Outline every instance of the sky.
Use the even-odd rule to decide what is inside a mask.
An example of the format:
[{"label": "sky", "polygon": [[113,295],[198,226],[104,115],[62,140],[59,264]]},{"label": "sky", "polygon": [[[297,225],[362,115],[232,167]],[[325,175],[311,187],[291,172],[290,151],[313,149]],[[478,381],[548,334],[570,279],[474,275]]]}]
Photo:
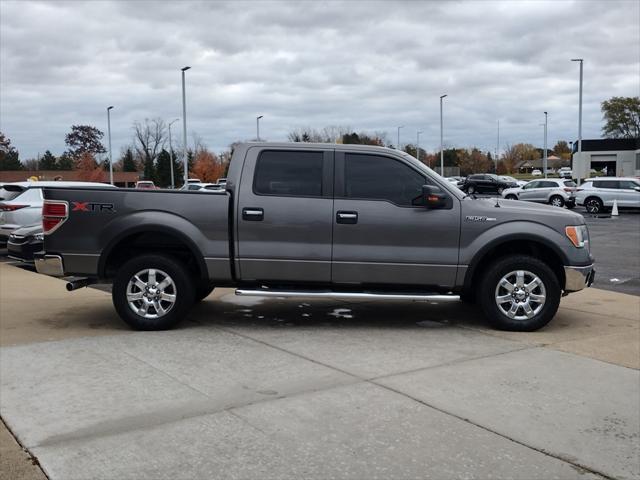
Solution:
[{"label": "sky", "polygon": [[195,134],[216,153],[225,150],[231,142],[256,138],[256,116],[264,115],[259,127],[262,140],[287,141],[287,133],[299,127],[347,126],[358,132],[385,132],[390,143],[396,144],[397,127],[401,125],[401,144],[416,143],[416,132],[421,129],[421,146],[432,152],[440,148],[439,96],[444,94],[444,144],[448,147],[476,147],[494,152],[497,146],[497,126],[500,121],[500,149],[521,141],[543,146],[544,111],[548,111],[548,144],[577,138],[579,67],[571,58],[584,58],[583,138],[599,138],[603,124],[600,103],[612,96],[640,96],[640,1],[510,1],[372,2],[362,1],[236,2],[136,1],[0,1],[0,130],[11,139],[23,160],[51,150],[55,155],[65,151],[64,138],[72,124],[92,124],[106,133],[106,108],[111,105],[113,159],[133,140],[132,123],[148,118],[181,119],[173,125],[173,141],[181,142],[182,125],[181,66],[192,66],[186,75],[188,141]]}]

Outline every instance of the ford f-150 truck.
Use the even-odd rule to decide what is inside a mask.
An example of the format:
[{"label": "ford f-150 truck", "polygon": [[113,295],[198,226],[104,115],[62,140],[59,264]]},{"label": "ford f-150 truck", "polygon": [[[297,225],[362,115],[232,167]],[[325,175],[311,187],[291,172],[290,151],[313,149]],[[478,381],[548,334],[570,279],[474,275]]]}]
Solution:
[{"label": "ford f-150 truck", "polygon": [[538,329],[548,323],[556,313],[562,295],[590,286],[594,273],[588,233],[583,217],[563,209],[504,199],[479,199],[468,196],[407,153],[380,147],[352,145],[281,143],[249,143],[238,146],[232,155],[225,189],[217,191],[45,188],[43,211],[44,251],[36,255],[36,270],[47,275],[76,277],[66,285],[69,290],[97,282],[112,283],[112,299],[118,313],[132,328],[150,330],[170,328],[183,318],[193,304],[207,296],[214,287],[235,287],[238,295],[397,299],[478,302],[490,322],[497,328],[526,331]]}]

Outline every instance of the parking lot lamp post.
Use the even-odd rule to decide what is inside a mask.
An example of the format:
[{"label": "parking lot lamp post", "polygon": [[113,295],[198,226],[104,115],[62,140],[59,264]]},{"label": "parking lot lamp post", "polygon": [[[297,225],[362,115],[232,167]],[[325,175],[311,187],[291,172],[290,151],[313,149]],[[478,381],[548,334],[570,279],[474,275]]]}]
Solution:
[{"label": "parking lot lamp post", "polygon": [[179,120],[180,119],[175,119],[169,123],[168,128],[169,143],[170,151],[170,162],[171,184],[171,188],[173,189],[175,188],[174,173],[174,157],[172,147],[172,141],[171,128],[172,124]]},{"label": "parking lot lamp post", "polygon": [[495,157],[495,172],[497,175],[498,171],[498,163],[500,144],[500,123],[498,118],[497,125],[497,139]]},{"label": "parking lot lamp post", "polygon": [[260,142],[260,131],[259,122],[263,117],[263,115],[261,115],[256,117],[256,121],[257,137],[257,141]]},{"label": "parking lot lamp post", "polygon": [[112,150],[111,138],[110,115],[110,110],[114,108],[113,106],[109,106],[107,109],[108,131],[108,136],[109,158],[109,164],[110,180],[110,184],[112,185],[114,184],[113,177],[113,173]]},{"label": "parking lot lamp post", "polygon": [[400,129],[405,127],[403,126],[398,126],[397,129],[397,144],[396,149],[400,150]]},{"label": "parking lot lamp post", "polygon": [[547,139],[548,117],[548,112],[545,111],[544,114],[545,114],[544,133],[544,153],[543,162],[544,174],[544,178],[547,178],[548,160]]},{"label": "parking lot lamp post", "polygon": [[444,165],[443,144],[443,99],[448,96],[445,94],[440,96],[440,175],[444,177]]},{"label": "parking lot lamp post", "polygon": [[[578,131],[578,156],[580,163],[582,160],[582,108],[583,86],[583,59],[579,58],[580,59],[571,59],[571,61],[578,62],[580,63],[579,78],[579,108]],[[577,176],[578,186],[581,182],[581,176],[578,172]],[[572,163],[572,169],[573,167],[573,161]]]},{"label": "parking lot lamp post", "polygon": [[416,157],[419,161],[420,159],[420,136],[423,132],[418,130],[417,133],[416,152]]},{"label": "parking lot lamp post", "polygon": [[187,146],[187,134],[186,111],[186,104],[185,81],[185,72],[191,68],[190,66],[186,66],[181,69],[182,81],[182,93],[183,115],[183,146],[184,180],[184,185],[188,185],[188,176],[189,174],[188,169]]}]

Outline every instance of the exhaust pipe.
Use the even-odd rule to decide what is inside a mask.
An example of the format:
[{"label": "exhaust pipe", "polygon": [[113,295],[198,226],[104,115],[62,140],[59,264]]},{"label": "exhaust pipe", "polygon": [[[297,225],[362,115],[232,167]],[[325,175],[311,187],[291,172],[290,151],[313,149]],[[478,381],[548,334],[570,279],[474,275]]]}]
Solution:
[{"label": "exhaust pipe", "polygon": [[88,278],[78,278],[76,279],[70,280],[66,285],[67,292],[68,291],[72,291],[76,290],[80,288],[86,287],[92,284],[97,283],[93,280]]}]

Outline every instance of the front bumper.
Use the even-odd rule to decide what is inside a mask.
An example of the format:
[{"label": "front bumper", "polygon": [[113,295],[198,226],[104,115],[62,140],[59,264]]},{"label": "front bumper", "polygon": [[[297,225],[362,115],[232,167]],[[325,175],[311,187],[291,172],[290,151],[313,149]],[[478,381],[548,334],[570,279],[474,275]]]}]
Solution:
[{"label": "front bumper", "polygon": [[564,266],[565,274],[565,283],[564,292],[575,292],[591,286],[595,277],[595,270],[592,265],[578,267],[578,266]]},{"label": "front bumper", "polygon": [[62,257],[58,255],[49,255],[42,253],[38,253],[34,255],[36,271],[41,274],[57,277],[64,277],[64,271]]}]

